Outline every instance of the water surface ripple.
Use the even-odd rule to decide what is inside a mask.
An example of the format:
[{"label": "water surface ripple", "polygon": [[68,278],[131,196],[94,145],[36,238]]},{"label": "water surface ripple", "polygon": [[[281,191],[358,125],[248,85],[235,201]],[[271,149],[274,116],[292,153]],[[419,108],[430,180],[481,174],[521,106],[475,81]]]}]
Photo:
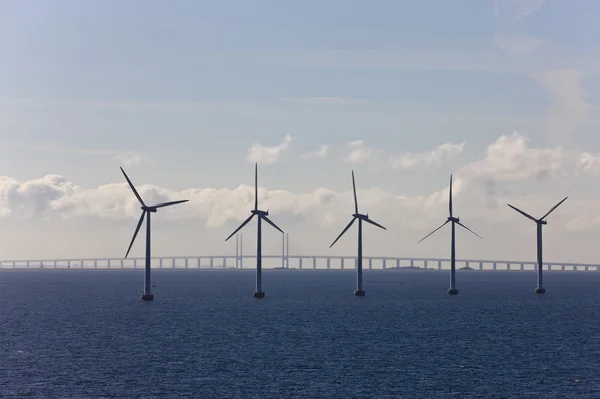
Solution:
[{"label": "water surface ripple", "polygon": [[447,296],[448,272],[365,271],[367,297],[353,297],[354,273],[350,271],[266,271],[264,275],[265,300],[252,299],[254,273],[250,271],[155,270],[155,301],[146,303],[139,300],[143,270],[109,271],[89,270],[49,271],[0,271],[0,397],[71,398],[525,398],[600,398],[600,329],[599,324],[600,274],[579,272],[547,273],[546,295],[535,295],[535,274],[530,272],[457,272],[459,296]]}]

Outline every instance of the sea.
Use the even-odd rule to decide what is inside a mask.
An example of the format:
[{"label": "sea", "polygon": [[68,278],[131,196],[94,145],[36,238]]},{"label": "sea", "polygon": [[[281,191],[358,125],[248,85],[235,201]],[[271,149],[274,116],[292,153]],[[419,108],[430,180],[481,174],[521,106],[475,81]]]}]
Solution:
[{"label": "sea", "polygon": [[371,270],[364,271],[366,297],[354,297],[355,273],[350,270],[264,270],[264,299],[254,299],[254,270],[153,270],[154,302],[140,301],[144,270],[0,270],[0,398],[490,398],[600,398],[600,272],[546,272],[546,294],[535,294],[535,272],[457,271],[458,296],[448,296],[449,271]]}]

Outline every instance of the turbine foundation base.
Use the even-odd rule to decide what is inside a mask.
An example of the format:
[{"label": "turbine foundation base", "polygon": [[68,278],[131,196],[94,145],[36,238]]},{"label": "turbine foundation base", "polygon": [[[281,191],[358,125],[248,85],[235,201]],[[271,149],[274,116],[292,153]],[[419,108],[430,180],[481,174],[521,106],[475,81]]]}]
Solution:
[{"label": "turbine foundation base", "polygon": [[457,289],[449,289],[448,292],[449,295],[457,295],[459,294],[459,290]]},{"label": "turbine foundation base", "polygon": [[546,292],[547,291],[543,288],[537,288],[535,291],[536,294],[542,294]]},{"label": "turbine foundation base", "polygon": [[153,294],[149,293],[151,294],[142,294],[141,299],[145,301],[152,301],[154,299]]},{"label": "turbine foundation base", "polygon": [[361,290],[355,290],[354,293],[355,296],[365,296],[365,291]]},{"label": "turbine foundation base", "polygon": [[265,293],[263,292],[253,292],[253,297],[256,298],[263,298],[265,297]]}]

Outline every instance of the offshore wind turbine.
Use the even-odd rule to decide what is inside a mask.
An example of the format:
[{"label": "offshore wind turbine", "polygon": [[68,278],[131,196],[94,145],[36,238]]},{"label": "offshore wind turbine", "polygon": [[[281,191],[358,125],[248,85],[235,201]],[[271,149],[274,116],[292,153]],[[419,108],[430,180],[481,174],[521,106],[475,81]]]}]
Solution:
[{"label": "offshore wind turbine", "polygon": [[453,216],[453,209],[452,186],[452,175],[450,176],[449,199],[449,216],[446,221],[440,226],[419,241],[419,243],[421,242],[439,230],[447,224],[451,222],[451,266],[450,287],[447,294],[456,295],[460,292],[456,289],[455,274],[456,269],[455,244],[455,225],[457,224],[462,227],[469,231],[478,237],[481,238],[478,234],[461,223],[459,218]]},{"label": "offshore wind turbine", "polygon": [[255,201],[253,210],[251,210],[251,214],[225,241],[229,240],[234,235],[246,225],[254,216],[258,216],[257,223],[257,256],[256,279],[256,289],[252,296],[256,298],[264,298],[265,294],[262,290],[262,244],[261,223],[262,219],[282,233],[284,232],[273,222],[268,217],[269,212],[260,210],[258,208],[257,167],[257,163],[255,163]]},{"label": "offshore wind turbine", "polygon": [[125,257],[126,259],[130,251],[146,215],[147,213],[146,228],[146,245],[145,266],[144,291],[141,298],[146,301],[154,300],[151,291],[151,213],[156,213],[158,208],[159,208],[186,202],[189,200],[180,200],[161,203],[150,206],[146,205],[121,166],[121,170],[130,187],[141,205],[142,213],[138,223],[134,234],[126,254]]},{"label": "offshore wind turbine", "polygon": [[548,223],[544,219],[551,213],[569,197],[565,197],[565,198],[548,211],[544,216],[538,219],[533,217],[519,209],[507,203],[507,205],[524,216],[531,220],[535,222],[537,226],[537,267],[538,271],[536,293],[545,293],[545,288],[543,288],[543,278],[542,271],[543,267],[542,244],[542,227]]},{"label": "offshore wind turbine", "polygon": [[385,230],[387,230],[386,228],[370,219],[368,214],[360,214],[358,210],[357,198],[355,182],[354,171],[352,171],[352,179],[354,199],[355,208],[355,212],[352,216],[352,219],[336,239],[330,246],[330,248],[335,244],[352,225],[358,218],[358,245],[357,270],[357,279],[356,288],[354,292],[354,296],[366,296],[362,286],[362,221],[366,222]]}]

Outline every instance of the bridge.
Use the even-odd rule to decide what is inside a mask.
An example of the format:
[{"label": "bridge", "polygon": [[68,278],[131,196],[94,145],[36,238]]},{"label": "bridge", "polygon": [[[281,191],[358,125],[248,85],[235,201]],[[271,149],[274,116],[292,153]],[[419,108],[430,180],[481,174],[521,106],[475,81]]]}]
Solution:
[{"label": "bridge", "polygon": [[[0,270],[21,269],[91,269],[111,270],[116,269],[140,269],[145,267],[145,258],[77,258],[73,259],[4,260],[0,261]],[[151,263],[152,269],[228,269],[247,270],[256,268],[256,257],[251,255],[224,255],[222,256],[175,256],[153,257]],[[355,270],[357,257],[353,256],[317,256],[281,254],[283,255],[263,255],[263,269],[312,270]],[[369,270],[450,270],[450,259],[432,258],[380,257],[363,257],[363,268]],[[528,261],[494,260],[475,260],[457,259],[456,264],[457,270],[492,271],[536,271],[536,262]],[[542,266],[545,271],[600,271],[600,264],[587,264],[556,262],[547,262]]]}]

